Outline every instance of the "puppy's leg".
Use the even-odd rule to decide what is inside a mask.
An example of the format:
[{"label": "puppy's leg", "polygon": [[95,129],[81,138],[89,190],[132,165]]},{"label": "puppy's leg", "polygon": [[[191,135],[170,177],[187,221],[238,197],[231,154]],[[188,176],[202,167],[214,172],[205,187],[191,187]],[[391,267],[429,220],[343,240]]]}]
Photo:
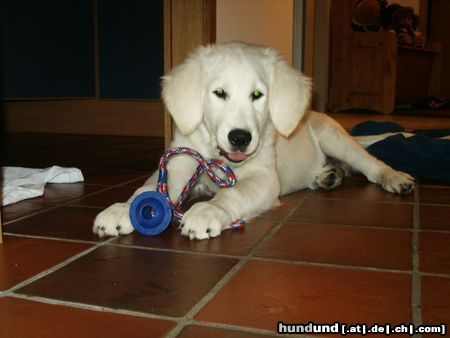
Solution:
[{"label": "puppy's leg", "polygon": [[354,141],[355,140],[361,145],[365,148],[367,148],[373,144],[377,142],[381,141],[389,137],[394,135],[401,134],[406,137],[410,137],[415,135],[416,134],[406,132],[402,132],[396,133],[388,132],[390,133],[385,133],[377,135],[361,136],[353,136]]},{"label": "puppy's leg", "polygon": [[371,155],[359,144],[335,121],[323,114],[312,114],[311,120],[312,126],[322,151],[327,155],[337,159],[347,164],[353,169],[365,175],[369,181],[380,184],[386,190],[393,193],[406,194],[412,192],[414,185],[414,178],[407,174],[393,169],[381,161]]},{"label": "puppy's leg", "polygon": [[[130,210],[130,206],[135,197],[140,194],[147,191],[155,191],[159,174],[157,170],[146,182],[143,186],[137,189],[127,202],[121,203],[116,203],[112,205],[98,214],[94,221],[93,232],[101,237],[108,236],[115,236],[130,234],[134,229],[131,223],[129,214]],[[172,159],[168,164],[168,182],[171,200],[174,201],[178,200],[184,186],[191,177],[195,170],[196,166],[196,162],[193,158],[186,156],[180,156]]]},{"label": "puppy's leg", "polygon": [[280,190],[280,185],[275,170],[263,169],[259,167],[250,167],[246,167],[247,174],[236,174],[239,178],[235,186],[219,190],[211,201],[204,202],[200,202],[193,205],[184,215],[182,222],[182,235],[188,236],[191,239],[204,239],[219,236],[223,228],[235,220],[240,219],[249,219],[273,207],[277,203]]},{"label": "puppy's leg", "polygon": [[345,175],[345,171],[336,163],[328,162],[322,169],[316,178],[315,184],[314,185],[321,188],[328,190],[332,189],[342,184],[342,181]]}]

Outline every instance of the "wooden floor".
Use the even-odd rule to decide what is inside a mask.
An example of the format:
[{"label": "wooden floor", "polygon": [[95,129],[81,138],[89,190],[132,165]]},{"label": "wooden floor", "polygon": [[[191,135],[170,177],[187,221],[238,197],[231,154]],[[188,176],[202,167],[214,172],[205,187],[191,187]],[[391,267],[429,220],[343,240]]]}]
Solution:
[{"label": "wooden floor", "polygon": [[355,125],[360,122],[368,120],[381,121],[391,121],[400,124],[406,129],[420,130],[441,129],[450,129],[450,117],[433,117],[423,116],[403,115],[381,114],[370,114],[362,113],[364,114],[350,113],[329,113],[327,114],[336,120],[346,129],[350,129]]}]

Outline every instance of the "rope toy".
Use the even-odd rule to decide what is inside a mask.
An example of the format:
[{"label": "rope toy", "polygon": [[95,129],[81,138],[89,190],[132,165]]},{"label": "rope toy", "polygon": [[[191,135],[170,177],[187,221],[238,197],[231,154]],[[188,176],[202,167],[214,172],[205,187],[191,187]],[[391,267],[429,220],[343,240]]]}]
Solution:
[{"label": "rope toy", "polygon": [[[130,208],[130,217],[133,227],[139,232],[144,235],[152,236],[157,235],[165,231],[171,223],[173,218],[180,222],[184,216],[181,210],[182,206],[189,196],[192,189],[199,180],[202,173],[206,172],[209,177],[221,188],[226,188],[234,186],[236,182],[236,178],[231,168],[227,166],[224,162],[214,159],[206,161],[202,155],[193,149],[185,147],[177,147],[166,151],[161,158],[159,164],[159,176],[156,191],[150,191],[139,194],[133,201]],[[170,198],[167,181],[168,181],[167,163],[170,158],[180,154],[186,154],[195,158],[199,163],[194,174],[183,189],[177,202],[173,203]],[[241,220],[236,220],[223,229],[242,229],[245,225],[245,221]],[[226,179],[222,179],[214,172],[213,168],[218,168],[226,175]]]}]

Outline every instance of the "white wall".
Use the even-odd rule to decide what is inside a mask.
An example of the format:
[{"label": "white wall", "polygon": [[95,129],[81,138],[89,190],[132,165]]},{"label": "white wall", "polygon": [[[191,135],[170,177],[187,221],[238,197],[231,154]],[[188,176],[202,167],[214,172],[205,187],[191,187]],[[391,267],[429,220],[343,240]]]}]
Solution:
[{"label": "white wall", "polygon": [[256,44],[269,45],[280,50],[291,65],[292,63],[293,16],[293,0],[217,0],[217,30],[216,35],[218,43],[233,41],[243,41]]}]

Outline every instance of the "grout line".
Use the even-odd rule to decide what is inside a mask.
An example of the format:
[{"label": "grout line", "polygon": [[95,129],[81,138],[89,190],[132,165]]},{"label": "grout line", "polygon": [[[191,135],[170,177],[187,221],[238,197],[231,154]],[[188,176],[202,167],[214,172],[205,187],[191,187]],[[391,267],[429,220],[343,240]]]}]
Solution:
[{"label": "grout line", "polygon": [[291,260],[272,258],[256,257],[252,257],[253,261],[254,260],[284,264],[305,266],[309,266],[321,268],[332,268],[337,269],[358,270],[375,272],[384,273],[393,273],[408,274],[412,274],[412,270],[403,270],[393,269],[374,267],[362,266],[352,265],[348,265],[329,263],[316,262],[304,261]]},{"label": "grout line", "polygon": [[3,294],[8,295],[23,287],[24,287],[62,268],[77,260],[82,257],[83,257],[92,252],[98,248],[107,244],[113,239],[110,239],[103,242],[97,244],[77,254],[50,268],[41,272],[26,280],[22,282],[17,284],[11,288],[1,293],[3,297]]},{"label": "grout line", "polygon": [[419,272],[419,275],[422,276],[434,277],[450,279],[450,274],[433,273],[423,272]]},{"label": "grout line", "polygon": [[[63,202],[57,203],[45,202],[44,200],[43,204],[48,203],[49,207],[40,210],[17,218],[3,223],[3,225],[7,225],[10,224],[15,223],[24,219],[38,215],[58,208],[64,206],[77,206],[72,204],[70,204],[74,201],[80,200],[84,198],[89,197],[98,193],[102,193],[109,190],[113,188],[115,186],[108,186],[103,189],[99,189],[99,190],[82,196],[69,199]],[[104,208],[102,207],[98,207],[98,206],[95,208]]]},{"label": "grout line", "polygon": [[[450,234],[450,228],[449,230],[435,229],[418,229],[418,232],[421,233],[428,233],[445,234]],[[423,205],[422,203],[421,205]]]},{"label": "grout line", "polygon": [[312,191],[310,191],[301,198],[299,202],[297,202],[297,205],[292,208],[291,209],[278,223],[278,224],[271,229],[253,249],[249,252],[248,256],[252,257],[253,258],[256,251],[274,237],[274,236],[283,225],[287,223],[290,217],[296,213],[298,209],[302,206],[309,196],[311,195]]},{"label": "grout line", "polygon": [[28,238],[30,239],[47,240],[65,242],[73,243],[90,244],[95,245],[99,243],[106,242],[104,241],[97,241],[91,240],[93,241],[79,239],[75,239],[59,237],[51,237],[36,235],[31,235],[15,233],[3,232],[3,236],[4,235],[12,237]]},{"label": "grout line", "polygon": [[437,189],[450,189],[450,186],[449,185],[445,185],[443,182],[442,185],[435,185],[429,184],[423,183],[425,184],[420,184],[421,187]]},{"label": "grout line", "polygon": [[177,337],[180,332],[184,327],[192,322],[194,316],[219,292],[233,277],[242,267],[249,259],[248,257],[244,257],[234,265],[216,284],[211,290],[196,303],[180,321],[169,333],[165,338]]},{"label": "grout line", "polygon": [[[189,324],[203,327],[214,328],[229,330],[234,330],[239,331],[239,333],[245,332],[248,333],[254,333],[272,337],[280,337],[280,335],[274,331],[267,330],[263,329],[252,328],[241,326],[236,325],[219,323],[215,322],[201,322],[194,320]],[[316,336],[311,336],[299,334],[295,335],[289,333],[289,336],[307,338],[318,337]]]},{"label": "grout line", "polygon": [[[116,185],[117,186],[125,186],[123,185],[134,183],[136,181],[142,180],[144,178],[150,178],[151,174],[149,176],[148,172],[147,174],[143,174],[143,175],[138,177],[124,182]],[[126,187],[129,188],[135,188],[133,187]],[[136,188],[138,188],[137,186]]]},{"label": "grout line", "polygon": [[[280,220],[276,226],[269,231],[259,243],[254,246],[247,255],[243,257],[218,281],[214,287],[193,306],[190,310],[166,336],[168,338],[173,338],[177,337],[183,328],[194,321],[194,316],[198,314],[205,305],[236,275],[249,260],[253,258],[254,253],[263,245],[273,237],[274,235],[300,207],[311,193],[309,193],[302,197],[295,207],[294,207]],[[248,331],[252,333],[257,331]]]},{"label": "grout line", "polygon": [[[421,301],[421,275],[419,271],[420,266],[419,263],[419,239],[420,217],[420,204],[419,189],[415,188],[414,193],[413,218],[412,250],[412,275],[411,298],[411,305],[412,323],[417,326],[422,324]],[[422,337],[419,334],[418,337]]]},{"label": "grout line", "polygon": [[[384,273],[393,273],[408,274],[412,275],[413,271],[411,270],[403,270],[391,268],[373,267],[369,266],[349,265],[334,263],[316,262],[301,260],[292,260],[280,258],[273,258],[253,255],[250,259],[254,260],[284,264],[303,265],[330,268],[356,270],[370,271]],[[112,243],[107,244],[111,246],[116,246],[124,248],[130,248],[140,250],[170,252],[182,254],[188,254],[223,258],[238,259],[244,258],[248,256],[226,254],[196,251],[192,251],[180,249],[173,249],[150,247],[136,245],[132,245]],[[417,271],[418,274],[422,276],[430,276],[435,277],[450,278],[450,274],[446,274],[429,272],[423,272]],[[280,221],[277,226],[282,222]],[[265,235],[268,236],[269,232]]]},{"label": "grout line", "polygon": [[135,187],[128,187],[124,185],[126,185],[142,179],[143,178],[148,177],[148,174],[143,175],[117,184],[111,185],[105,185],[89,184],[84,181],[83,184],[93,186],[102,187],[104,188],[85,195],[80,196],[82,197],[69,198],[69,199],[59,203],[54,203],[43,201],[42,203],[44,207],[48,203],[48,207],[45,207],[37,211],[17,218],[9,221],[3,222],[5,226],[25,219],[31,217],[38,215],[45,212],[51,211],[60,207],[65,206],[81,207],[102,209],[106,207],[98,206],[89,206],[77,204],[75,202],[80,201],[85,198],[90,197],[96,194],[102,193],[117,187],[121,187],[133,189]]},{"label": "grout line", "polygon": [[[333,200],[348,201],[350,200],[365,203],[390,204],[393,205],[401,204],[402,205],[412,205],[414,201],[387,201],[376,199],[367,199],[355,197],[333,197],[319,196],[315,196],[311,198],[318,199]],[[388,192],[386,192],[386,194],[391,194]]]},{"label": "grout line", "polygon": [[29,217],[32,217],[58,208],[61,205],[55,204],[48,204],[48,208],[47,206],[46,208],[44,202],[44,208],[26,215],[16,218],[12,220],[3,222],[3,224],[4,226],[23,220]]},{"label": "grout line", "polygon": [[[382,230],[385,231],[398,231],[411,232],[412,228],[411,227],[405,228],[394,228],[392,227],[374,226],[359,225],[344,223],[328,223],[316,221],[310,221],[295,219],[291,219],[290,218],[289,223],[295,223],[311,225],[317,225],[333,227],[346,227],[362,229]],[[440,232],[445,232],[445,230],[444,230]]]},{"label": "grout line", "polygon": [[137,311],[121,309],[117,309],[95,305],[88,304],[69,301],[64,301],[56,299],[23,294],[14,293],[8,296],[15,298],[33,301],[41,303],[53,305],[66,306],[79,309],[88,310],[99,312],[103,312],[117,314],[146,318],[156,319],[160,320],[173,321],[177,322],[179,319],[176,317],[172,317],[166,316]]},{"label": "grout line", "polygon": [[59,207],[63,207],[78,208],[95,209],[99,210],[99,212],[105,209],[107,207],[99,206],[89,205],[77,204],[73,204],[70,202],[67,203],[61,204],[60,203]]},{"label": "grout line", "polygon": [[[109,245],[124,248],[136,249],[140,250],[153,251],[167,252],[183,254],[188,254],[204,256],[224,258],[240,259],[244,256],[240,255],[224,254],[220,253],[216,253],[197,251],[193,251],[178,249],[174,249],[162,248],[142,246],[134,245],[130,245],[115,243],[109,243]],[[116,239],[118,237],[113,237]]]},{"label": "grout line", "polygon": [[[316,262],[301,260],[292,260],[280,258],[274,258],[252,255],[250,258],[254,260],[284,264],[304,265],[328,268],[344,269],[369,271],[385,273],[395,273],[408,274],[412,275],[413,271],[411,270],[404,270],[391,268],[373,267],[369,266],[349,265],[334,263]],[[197,251],[192,251],[180,249],[173,249],[132,245],[113,243],[108,243],[107,245],[139,250],[166,252],[173,253],[214,257],[236,259],[242,259],[250,255],[248,254],[245,256],[228,254]],[[422,272],[417,272],[421,275],[432,276],[437,277],[450,278],[450,274],[445,274]],[[279,221],[274,228],[278,226],[283,221]],[[270,231],[265,235],[268,236]],[[255,245],[259,247],[259,244]]]},{"label": "grout line", "polygon": [[421,203],[421,205],[426,206],[430,206],[445,207],[450,208],[450,204],[446,203],[448,204],[440,203]]}]

